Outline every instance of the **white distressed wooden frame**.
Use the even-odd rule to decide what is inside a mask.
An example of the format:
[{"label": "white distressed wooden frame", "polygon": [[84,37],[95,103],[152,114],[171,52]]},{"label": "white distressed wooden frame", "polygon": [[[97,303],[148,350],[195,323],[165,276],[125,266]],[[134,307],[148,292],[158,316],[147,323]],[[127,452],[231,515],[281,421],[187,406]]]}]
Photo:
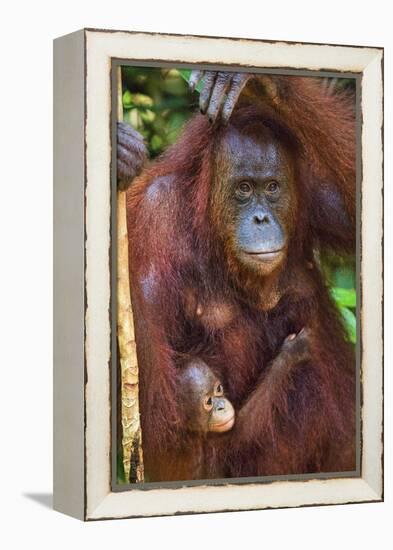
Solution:
[{"label": "white distressed wooden frame", "polygon": [[[83,30],[55,40],[55,171],[55,256],[54,487],[54,508],[83,520],[215,511],[256,509],[383,500],[383,332],[382,328],[383,148],[383,49],[373,48],[307,44],[92,30]],[[353,72],[362,73],[361,101],[362,119],[362,178],[361,187],[362,213],[361,228],[362,250],[361,267],[362,289],[362,452],[361,477],[304,481],[278,481],[267,484],[228,485],[219,487],[205,486],[112,492],[110,454],[111,445],[110,384],[110,170],[111,62],[112,58],[128,60],[151,60],[176,62],[229,64],[277,69],[283,68]]]}]

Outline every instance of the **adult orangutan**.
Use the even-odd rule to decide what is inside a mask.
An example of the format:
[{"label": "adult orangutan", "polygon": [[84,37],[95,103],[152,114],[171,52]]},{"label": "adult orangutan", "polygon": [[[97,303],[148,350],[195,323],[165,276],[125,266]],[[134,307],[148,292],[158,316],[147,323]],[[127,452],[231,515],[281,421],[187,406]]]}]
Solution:
[{"label": "adult orangutan", "polygon": [[[236,414],[235,426],[224,434],[208,434],[203,459],[205,477],[230,477],[342,471],[355,470],[355,364],[352,346],[346,341],[343,325],[331,300],[313,252],[323,246],[339,251],[354,251],[355,236],[355,129],[353,99],[346,94],[329,94],[317,78],[274,77],[209,73],[200,99],[202,111],[187,124],[180,139],[133,182],[128,191],[128,219],[132,291],[140,372],[140,401],[145,469],[149,481],[173,479],[172,461],[189,443],[179,384],[184,356],[205,362],[222,384]],[[119,179],[125,183],[129,166],[135,171],[136,152],[130,131],[121,126],[119,138]],[[199,477],[196,469],[189,478]]]}]

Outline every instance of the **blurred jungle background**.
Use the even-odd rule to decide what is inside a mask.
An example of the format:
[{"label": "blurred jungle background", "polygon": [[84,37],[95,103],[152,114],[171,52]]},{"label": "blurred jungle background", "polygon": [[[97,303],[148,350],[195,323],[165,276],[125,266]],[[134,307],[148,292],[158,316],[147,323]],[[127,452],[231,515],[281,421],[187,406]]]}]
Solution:
[{"label": "blurred jungle background", "polygon": [[[129,123],[144,137],[151,159],[155,158],[169,146],[175,142],[183,126],[198,108],[198,96],[201,84],[194,93],[189,92],[188,81],[191,71],[187,69],[134,67],[128,67],[122,66],[122,97],[124,122]],[[348,340],[355,344],[356,340],[356,262],[355,250],[353,255],[345,257],[325,253],[318,255],[332,297],[342,317],[346,330]],[[349,89],[355,92],[355,79],[323,78],[323,84],[328,90],[343,89]],[[119,456],[118,465],[118,483],[124,483],[124,478],[122,472],[122,462]]]}]

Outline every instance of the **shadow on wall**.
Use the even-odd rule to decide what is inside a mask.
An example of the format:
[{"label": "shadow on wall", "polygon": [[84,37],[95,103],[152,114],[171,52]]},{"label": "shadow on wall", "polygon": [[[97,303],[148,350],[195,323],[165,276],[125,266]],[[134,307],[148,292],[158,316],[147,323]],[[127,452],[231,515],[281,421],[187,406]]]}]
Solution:
[{"label": "shadow on wall", "polygon": [[53,508],[53,494],[51,493],[24,493],[23,496],[36,502],[46,508]]}]

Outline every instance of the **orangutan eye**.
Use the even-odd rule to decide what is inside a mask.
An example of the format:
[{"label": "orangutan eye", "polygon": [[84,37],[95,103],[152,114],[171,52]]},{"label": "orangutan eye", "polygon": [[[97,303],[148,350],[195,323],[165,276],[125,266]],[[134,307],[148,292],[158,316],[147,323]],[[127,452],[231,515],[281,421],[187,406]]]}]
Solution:
[{"label": "orangutan eye", "polygon": [[215,395],[218,396],[222,396],[224,392],[223,393],[223,388],[221,384],[220,383],[218,384],[217,385],[215,389]]},{"label": "orangutan eye", "polygon": [[244,181],[241,181],[238,186],[238,190],[241,194],[246,195],[250,195],[252,191],[252,187],[251,186],[248,182]]},{"label": "orangutan eye", "polygon": [[212,410],[213,405],[213,401],[211,396],[207,396],[204,400],[204,408],[208,411]]},{"label": "orangutan eye", "polygon": [[245,181],[241,181],[241,182],[237,184],[235,192],[236,196],[237,199],[242,202],[247,201],[251,196],[253,192],[253,190],[252,186],[249,182]]},{"label": "orangutan eye", "polygon": [[269,193],[273,194],[279,191],[279,184],[275,181],[270,181],[266,187],[266,191]]}]

